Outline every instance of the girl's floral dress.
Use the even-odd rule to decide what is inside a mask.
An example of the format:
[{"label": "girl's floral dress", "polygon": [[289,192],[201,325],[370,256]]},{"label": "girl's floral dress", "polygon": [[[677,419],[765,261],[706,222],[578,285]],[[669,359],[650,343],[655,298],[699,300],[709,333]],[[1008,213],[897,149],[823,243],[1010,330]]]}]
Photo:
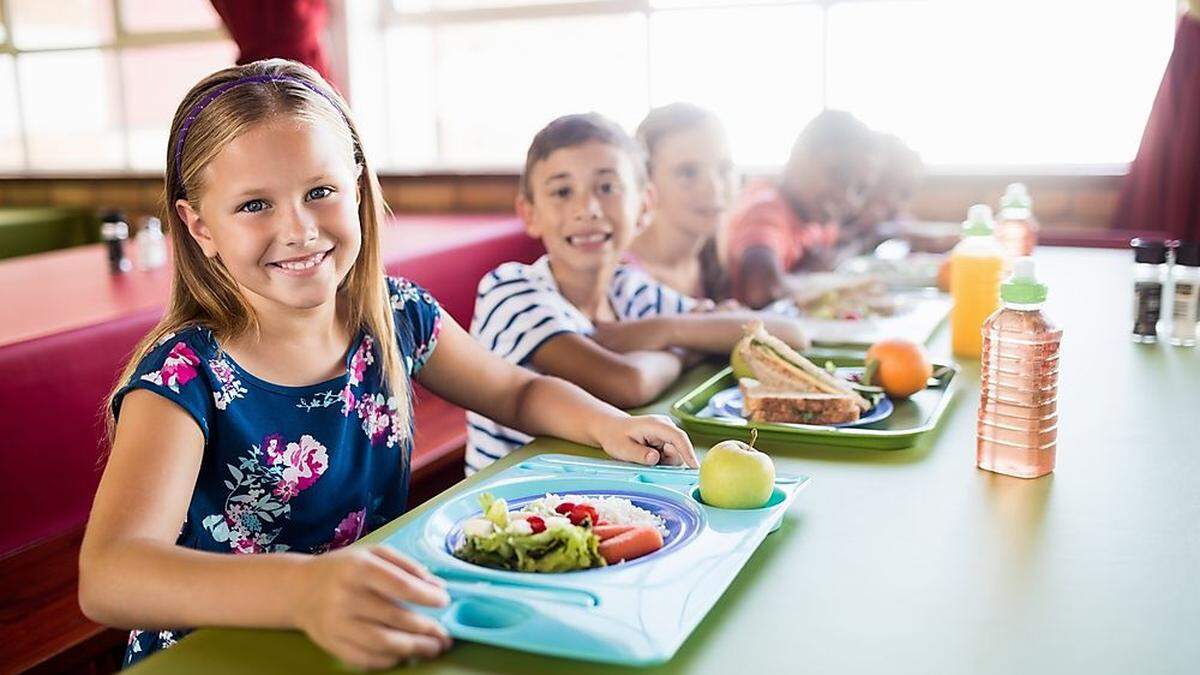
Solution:
[{"label": "girl's floral dress", "polygon": [[[135,374],[114,399],[114,413],[118,415],[124,395],[135,389],[148,389],[176,403],[195,419],[205,438],[205,450],[197,480],[177,544],[194,549],[229,554],[254,554],[286,551],[317,554],[345,546],[404,512],[409,476],[412,428],[400,429],[397,403],[380,384],[380,356],[370,335],[360,332],[346,354],[346,373],[332,380],[307,387],[280,386],[254,377],[223,353],[209,329],[196,325],[164,338],[140,363]],[[406,279],[387,279],[401,354],[409,376],[416,375],[435,349],[440,327],[440,307],[429,293]],[[127,666],[177,641],[187,630],[132,630],[124,662]]]}]

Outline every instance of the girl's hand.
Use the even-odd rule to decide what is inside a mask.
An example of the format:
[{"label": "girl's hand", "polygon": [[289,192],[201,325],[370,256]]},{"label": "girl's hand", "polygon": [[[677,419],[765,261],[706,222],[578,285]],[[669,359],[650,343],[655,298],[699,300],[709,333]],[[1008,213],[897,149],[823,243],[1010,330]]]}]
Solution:
[{"label": "girl's hand", "polygon": [[624,416],[601,425],[594,435],[602,448],[609,456],[619,460],[648,465],[685,465],[692,468],[699,466],[694,449],[687,435],[664,416],[653,415],[639,416]]},{"label": "girl's hand", "polygon": [[347,664],[355,667],[372,669],[387,668],[414,657],[433,658],[450,646],[451,639],[440,623],[405,608],[402,601],[440,608],[450,603],[443,582],[418,563],[383,545],[353,547],[313,557],[301,565],[295,584],[298,594],[294,607],[295,625],[306,633],[315,643]]}]

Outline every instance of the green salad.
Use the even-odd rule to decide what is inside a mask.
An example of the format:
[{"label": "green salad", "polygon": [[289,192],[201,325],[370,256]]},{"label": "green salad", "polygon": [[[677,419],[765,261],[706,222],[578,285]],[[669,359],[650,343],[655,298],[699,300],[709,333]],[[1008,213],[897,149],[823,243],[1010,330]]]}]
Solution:
[{"label": "green salad", "polygon": [[476,564],[499,569],[524,572],[564,572],[605,566],[606,562],[599,552],[599,539],[591,528],[575,525],[565,518],[543,517],[522,512],[509,513],[506,501],[484,492],[480,497],[484,517],[470,519],[464,525],[464,542],[453,554],[458,558]]}]

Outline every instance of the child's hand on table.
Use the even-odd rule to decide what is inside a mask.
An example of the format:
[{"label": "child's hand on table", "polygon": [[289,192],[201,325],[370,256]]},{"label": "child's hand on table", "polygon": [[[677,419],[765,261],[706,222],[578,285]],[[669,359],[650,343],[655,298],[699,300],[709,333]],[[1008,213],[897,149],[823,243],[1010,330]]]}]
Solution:
[{"label": "child's hand on table", "polygon": [[647,465],[684,465],[696,469],[699,464],[693,447],[687,435],[680,429],[664,417],[655,415],[627,417],[601,426],[595,435],[606,454],[618,460]]},{"label": "child's hand on table", "polygon": [[405,608],[401,601],[433,607],[446,606],[449,601],[443,582],[418,563],[385,545],[353,547],[316,556],[305,562],[296,581],[295,624],[319,646],[351,666],[370,669],[387,668],[414,657],[434,658],[450,646],[451,640],[445,629],[435,621]]}]

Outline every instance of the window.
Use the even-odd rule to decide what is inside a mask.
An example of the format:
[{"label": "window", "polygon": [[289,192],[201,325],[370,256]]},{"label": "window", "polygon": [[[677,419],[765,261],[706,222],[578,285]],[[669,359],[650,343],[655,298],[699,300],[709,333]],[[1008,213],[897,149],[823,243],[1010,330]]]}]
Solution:
[{"label": "window", "polygon": [[1133,159],[1172,46],[1175,21],[1174,3],[1154,0],[1005,0],[1001,2],[909,1],[845,3],[832,6],[828,13],[828,106],[851,110],[868,124],[903,136],[930,163],[946,165],[1083,164],[1122,163]]},{"label": "window", "polygon": [[[785,161],[791,142],[806,121],[822,110],[823,9],[814,3],[797,5],[654,12],[651,17],[650,47],[651,103],[656,106],[683,99],[710,108],[726,122],[740,163],[773,164]],[[781,81],[780,71],[787,70],[786,81]]]},{"label": "window", "polygon": [[596,109],[632,130],[650,106],[687,99],[715,110],[727,124],[739,165],[766,166],[782,163],[797,132],[823,107],[848,109],[872,127],[902,136],[932,165],[979,169],[1028,165],[1120,164],[1132,160],[1172,45],[1177,6],[1173,0],[663,0],[379,0],[384,49],[367,76],[351,72],[356,81],[384,90],[385,113],[366,116],[367,136],[389,140],[372,148],[381,167],[407,169],[511,169],[519,165],[531,135],[555,115]]},{"label": "window", "polygon": [[[18,107],[11,104],[0,106],[0,171],[10,171],[22,168],[24,164],[24,156],[20,128]],[[0,101],[16,102],[16,79],[14,59],[11,55],[0,54]]]},{"label": "window", "polygon": [[202,76],[235,61],[236,49],[218,28],[219,19],[207,2],[164,3],[157,0],[8,0],[0,3],[0,101],[11,102],[0,106],[0,170],[11,173],[96,171],[161,170],[165,159],[168,129],[173,111],[187,89]]}]

